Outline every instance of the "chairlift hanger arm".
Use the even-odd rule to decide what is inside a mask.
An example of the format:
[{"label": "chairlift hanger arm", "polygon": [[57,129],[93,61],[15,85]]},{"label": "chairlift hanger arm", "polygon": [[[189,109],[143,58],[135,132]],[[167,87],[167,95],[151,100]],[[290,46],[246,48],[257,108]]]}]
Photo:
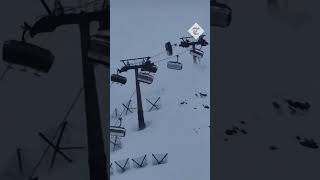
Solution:
[{"label": "chairlift hanger arm", "polygon": [[[76,13],[66,14],[59,16],[50,15],[48,16],[43,17],[36,22],[30,29],[30,36],[33,37],[38,34],[41,33],[53,32],[58,27],[64,25],[73,25],[77,24],[89,23],[95,21],[109,21],[109,17],[108,19],[109,14],[107,9],[102,10],[93,12],[86,12]],[[108,23],[110,22],[105,22]]]},{"label": "chairlift hanger arm", "polygon": [[137,69],[145,67],[145,65],[141,65],[131,66],[125,65],[127,66],[123,66],[120,70],[119,68],[119,73],[125,72],[132,69]]}]

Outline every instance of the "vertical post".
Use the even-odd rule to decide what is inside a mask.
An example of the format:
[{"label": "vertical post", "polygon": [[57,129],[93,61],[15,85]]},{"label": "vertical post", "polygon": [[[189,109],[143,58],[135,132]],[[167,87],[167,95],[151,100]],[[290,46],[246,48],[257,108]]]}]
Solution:
[{"label": "vertical post", "polygon": [[81,40],[82,62],[83,68],[83,81],[84,85],[85,105],[87,128],[88,154],[90,180],[104,180],[109,179],[107,172],[107,161],[104,149],[104,139],[101,126],[100,114],[98,98],[96,87],[95,74],[94,68],[93,64],[89,62],[88,58],[89,40],[90,32],[89,27],[90,27],[88,22],[84,22],[79,24],[80,28]]},{"label": "vertical post", "polygon": [[17,148],[17,154],[18,160],[19,170],[22,175],[23,173],[23,166],[21,154],[21,149],[19,148]]},{"label": "vertical post", "polygon": [[137,78],[138,76],[138,68],[135,68],[135,77],[136,85],[137,101],[137,108],[138,116],[139,130],[141,130],[145,128],[145,124],[144,119],[142,103],[141,96],[140,84]]},{"label": "vertical post", "polygon": [[[197,62],[197,57],[195,56],[193,56],[193,61],[195,65]],[[192,48],[195,53],[195,44],[192,44]]]}]

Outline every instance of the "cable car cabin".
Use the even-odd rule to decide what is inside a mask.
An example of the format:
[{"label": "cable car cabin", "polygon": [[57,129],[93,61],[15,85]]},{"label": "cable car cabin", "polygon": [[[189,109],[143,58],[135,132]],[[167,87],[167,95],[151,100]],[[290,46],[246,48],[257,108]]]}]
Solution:
[{"label": "cable car cabin", "polygon": [[178,70],[182,70],[183,65],[182,64],[182,63],[175,61],[168,61],[167,64],[167,68],[169,69]]},{"label": "cable car cabin", "polygon": [[112,74],[111,77],[111,81],[114,82],[122,84],[126,84],[127,80],[127,78],[123,76],[116,74]]},{"label": "cable car cabin", "polygon": [[91,37],[90,42],[88,56],[91,59],[101,61],[107,61],[109,57],[110,52],[109,51],[109,42],[108,37],[100,36],[96,35]]},{"label": "cable car cabin", "polygon": [[165,48],[168,56],[172,56],[173,55],[173,51],[172,46],[170,42],[168,42],[165,44]]},{"label": "cable car cabin", "polygon": [[125,137],[126,133],[126,129],[122,127],[116,126],[110,126],[110,135],[115,136],[121,137]]},{"label": "cable car cabin", "polygon": [[53,64],[54,60],[54,56],[50,51],[35,45],[28,43],[20,41],[14,40],[5,41],[5,42],[3,46],[3,60],[8,63],[11,64],[16,64],[28,67],[36,70],[40,72],[47,73],[49,72]]},{"label": "cable car cabin", "polygon": [[191,55],[196,57],[200,59],[201,58],[203,57],[204,53],[202,50],[198,49],[192,50],[194,49],[190,50],[190,53]]},{"label": "cable car cabin", "polygon": [[156,73],[158,68],[157,67],[156,65],[152,64],[150,65],[149,65],[145,67],[141,68],[141,71],[146,71],[154,73]]},{"label": "cable car cabin", "polygon": [[212,26],[220,27],[224,28],[229,26],[231,24],[232,16],[232,9],[228,6],[225,4],[215,2],[211,7]]},{"label": "cable car cabin", "polygon": [[141,82],[148,84],[151,84],[152,83],[154,78],[153,77],[152,75],[142,72],[139,72],[137,78],[138,81]]}]

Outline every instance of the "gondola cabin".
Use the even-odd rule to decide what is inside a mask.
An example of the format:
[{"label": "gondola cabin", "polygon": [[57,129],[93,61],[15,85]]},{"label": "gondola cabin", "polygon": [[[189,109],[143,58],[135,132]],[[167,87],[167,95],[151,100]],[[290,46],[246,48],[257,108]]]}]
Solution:
[{"label": "gondola cabin", "polygon": [[115,136],[121,137],[125,137],[126,133],[126,129],[122,127],[116,126],[110,126],[110,135]]},{"label": "gondola cabin", "polygon": [[167,64],[167,68],[169,69],[178,70],[182,70],[183,65],[182,64],[182,63],[175,61],[168,61]]},{"label": "gondola cabin", "polygon": [[229,26],[231,24],[232,16],[232,9],[228,6],[225,4],[215,2],[211,7],[212,27],[213,26],[220,27],[224,28]]},{"label": "gondola cabin", "polygon": [[27,67],[29,67],[36,70],[40,72],[47,73],[49,72],[53,64],[54,60],[54,56],[50,51],[35,45],[21,41],[13,40],[8,40],[10,41],[5,41],[3,47],[3,60],[8,63],[11,64],[15,64]]},{"label": "gondola cabin", "polygon": [[151,74],[148,74],[144,72],[139,72],[137,78],[138,81],[141,82],[148,84],[151,84],[152,83],[154,78],[153,77]]},{"label": "gondola cabin", "polygon": [[200,59],[201,58],[203,57],[204,53],[202,50],[198,49],[193,49],[195,50],[191,49],[190,52],[191,55],[196,57]]},{"label": "gondola cabin", "polygon": [[172,56],[173,55],[173,51],[172,46],[170,42],[168,42],[165,44],[165,48],[168,56]]},{"label": "gondola cabin", "polygon": [[109,38],[105,36],[95,35],[90,38],[89,50],[88,53],[88,57],[91,59],[101,61],[108,61],[109,57]]},{"label": "gondola cabin", "polygon": [[125,84],[126,84],[127,80],[127,78],[123,76],[116,74],[112,74],[111,77],[111,81],[116,83]]}]

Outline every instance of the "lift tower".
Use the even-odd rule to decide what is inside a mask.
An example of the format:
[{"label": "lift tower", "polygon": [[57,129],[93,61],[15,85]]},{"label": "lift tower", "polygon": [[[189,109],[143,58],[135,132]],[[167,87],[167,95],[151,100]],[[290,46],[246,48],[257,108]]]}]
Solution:
[{"label": "lift tower", "polygon": [[102,180],[109,179],[107,171],[108,168],[107,161],[104,149],[104,137],[102,132],[98,97],[97,93],[95,76],[94,63],[90,62],[88,55],[90,36],[90,22],[100,22],[105,21],[105,24],[109,25],[109,8],[104,8],[98,11],[74,13],[67,14],[61,13],[57,15],[52,12],[44,0],[41,1],[48,14],[40,19],[32,26],[29,29],[30,36],[33,37],[41,33],[45,33],[54,32],[57,27],[68,25],[78,25],[80,31],[83,77],[85,101],[86,121],[87,129],[89,170],[90,180]]}]

